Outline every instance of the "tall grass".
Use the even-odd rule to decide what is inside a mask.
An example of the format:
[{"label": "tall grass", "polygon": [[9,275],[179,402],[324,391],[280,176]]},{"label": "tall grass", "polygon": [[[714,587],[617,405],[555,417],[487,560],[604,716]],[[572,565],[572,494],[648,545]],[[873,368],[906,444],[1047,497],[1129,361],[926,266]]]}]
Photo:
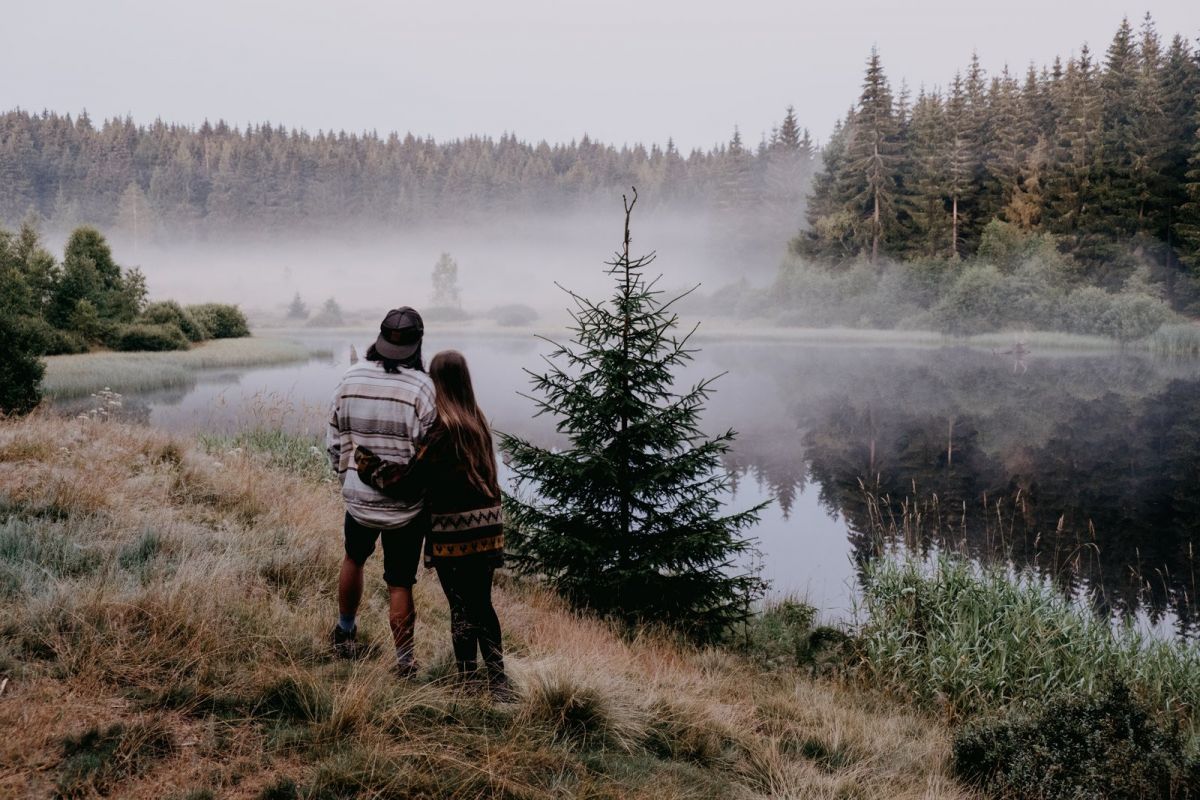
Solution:
[{"label": "tall grass", "polygon": [[1037,709],[1054,696],[1085,696],[1103,691],[1114,681],[1125,682],[1141,699],[1190,730],[1193,748],[1200,745],[1200,650],[1189,644],[1147,636],[1129,625],[1117,626],[1077,606],[1044,581],[998,568],[978,567],[960,556],[942,555],[928,561],[895,556],[879,558],[867,565],[862,602],[866,620],[860,632],[860,644],[872,679],[928,705],[961,714],[1009,708]]},{"label": "tall grass", "polygon": [[317,353],[304,345],[287,340],[254,338],[216,340],[202,343],[188,350],[168,352],[137,352],[129,353],[103,352],[47,357],[43,391],[46,396],[64,398],[81,396],[107,388],[117,391],[130,392],[189,385],[194,379],[192,372],[198,369],[222,367],[244,367],[288,363],[305,359]]},{"label": "tall grass", "polygon": [[1176,357],[1200,357],[1200,326],[1192,323],[1180,323],[1162,326],[1148,341],[1149,347],[1157,355]]},{"label": "tall grass", "polygon": [[245,451],[261,455],[269,467],[321,481],[332,481],[334,476],[322,439],[315,435],[291,432],[278,428],[267,428],[255,427],[230,435],[199,434],[198,441],[210,452],[217,455],[226,454],[240,457]]},{"label": "tall grass", "polygon": [[502,580],[495,593],[518,701],[499,705],[457,689],[442,677],[453,671],[447,608],[434,578],[424,574],[417,583],[417,656],[425,667],[415,682],[393,677],[380,558],[370,559],[359,633],[375,654],[356,663],[332,659],[326,637],[335,617],[342,505],[336,487],[310,470],[303,439],[254,434],[237,441],[209,440],[207,448],[145,428],[98,420],[35,417],[0,421],[0,559],[8,588],[0,602],[0,677],[9,679],[0,702],[0,730],[21,732],[0,739],[0,796],[253,797],[643,798],[750,797],[958,798],[966,795],[947,777],[948,736],[936,723],[860,688],[762,669],[726,651],[689,649],[649,633],[631,639],[599,621],[578,616],[535,588]]}]

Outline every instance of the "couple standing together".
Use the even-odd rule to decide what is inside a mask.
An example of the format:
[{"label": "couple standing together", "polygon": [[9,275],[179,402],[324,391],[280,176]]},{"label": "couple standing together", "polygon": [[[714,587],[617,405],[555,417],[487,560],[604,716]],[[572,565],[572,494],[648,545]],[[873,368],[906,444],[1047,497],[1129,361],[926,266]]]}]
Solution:
[{"label": "couple standing together", "polygon": [[346,508],[344,523],[345,553],[338,581],[339,620],[330,637],[336,654],[350,658],[358,654],[356,617],[363,591],[363,567],[379,540],[383,548],[384,576],[390,595],[389,621],[394,641],[397,673],[406,678],[415,674],[413,587],[420,561],[435,569],[450,607],[452,644],[459,678],[468,684],[477,681],[477,652],[482,653],[488,687],[498,699],[512,696],[504,670],[500,625],[491,601],[492,577],[503,558],[501,497],[490,428],[476,401],[467,365],[461,353],[449,349],[434,356],[426,373],[422,356],[423,321],[415,309],[404,307],[387,312],[377,339],[360,362],[346,372],[336,392],[327,435],[328,452],[339,479]]}]

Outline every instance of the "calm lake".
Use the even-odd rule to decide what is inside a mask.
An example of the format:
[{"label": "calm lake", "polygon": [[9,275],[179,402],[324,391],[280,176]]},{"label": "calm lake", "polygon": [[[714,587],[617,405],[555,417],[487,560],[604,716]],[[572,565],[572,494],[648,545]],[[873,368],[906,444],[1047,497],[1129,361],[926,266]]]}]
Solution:
[{"label": "calm lake", "polygon": [[[762,570],[775,595],[801,595],[834,619],[850,615],[862,565],[884,546],[903,545],[929,552],[945,548],[1034,569],[1101,613],[1134,615],[1145,625],[1186,637],[1195,635],[1196,544],[1200,544],[1200,364],[1157,361],[1140,355],[1016,354],[961,348],[862,347],[711,339],[697,342],[703,348],[681,379],[688,382],[723,372],[704,418],[710,431],[732,427],[740,434],[726,464],[736,482],[731,509],[770,501],[754,534],[760,543]],[[256,425],[281,425],[318,432],[352,344],[362,353],[374,335],[310,334],[304,340],[336,355],[289,366],[198,372],[194,386],[125,396],[123,415],[171,430],[231,432]],[[552,420],[533,417],[525,368],[537,369],[549,346],[529,335],[487,335],[429,331],[425,358],[443,348],[459,348],[470,361],[480,401],[496,428],[551,443],[555,436]]]}]

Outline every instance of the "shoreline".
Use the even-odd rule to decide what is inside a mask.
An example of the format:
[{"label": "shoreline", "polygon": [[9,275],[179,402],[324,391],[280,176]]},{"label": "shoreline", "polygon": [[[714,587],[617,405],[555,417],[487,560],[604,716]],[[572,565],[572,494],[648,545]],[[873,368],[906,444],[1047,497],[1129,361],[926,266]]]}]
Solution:
[{"label": "shoreline", "polygon": [[[1002,331],[959,337],[928,330],[896,330],[853,328],[814,328],[781,326],[769,324],[755,325],[753,320],[741,325],[725,318],[700,323],[693,337],[695,342],[711,342],[715,340],[789,344],[812,346],[914,349],[968,348],[989,351],[1021,345],[1031,350],[1031,354],[1116,354],[1129,353],[1157,355],[1156,336],[1124,344],[1104,337],[1049,331]],[[425,329],[427,334],[452,334],[462,336],[484,336],[516,339],[530,337],[547,338],[556,342],[569,334],[565,323],[556,326],[538,325],[521,327],[499,326],[482,319],[479,324],[429,322]],[[255,331],[300,339],[334,335],[371,335],[375,325],[364,323],[326,328],[256,326]]]},{"label": "shoreline", "polygon": [[118,392],[143,391],[189,385],[198,370],[279,365],[299,362],[327,353],[290,339],[271,337],[245,337],[234,339],[220,339],[203,342],[187,350],[158,352],[124,352],[106,351],[45,357],[46,370],[41,388],[47,401],[73,399],[106,389]]}]

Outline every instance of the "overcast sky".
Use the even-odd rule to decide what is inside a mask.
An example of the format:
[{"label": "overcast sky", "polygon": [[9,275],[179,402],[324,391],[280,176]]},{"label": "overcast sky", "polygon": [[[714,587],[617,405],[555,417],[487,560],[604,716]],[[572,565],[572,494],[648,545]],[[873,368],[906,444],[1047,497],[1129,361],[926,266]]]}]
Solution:
[{"label": "overcast sky", "polygon": [[41,0],[7,3],[0,15],[0,107],[76,112],[85,107],[94,118],[130,114],[139,122],[161,119],[192,124],[221,118],[238,123],[267,121],[306,129],[395,130],[443,138],[511,131],[528,140],[568,141],[584,133],[614,144],[675,140],[684,150],[728,139],[736,123],[751,144],[780,119],[787,104],[796,105],[802,123],[822,139],[856,96],[866,54],[877,44],[894,85],[904,76],[913,87],[945,83],[976,49],[990,72],[1008,63],[1018,70],[1077,50],[1083,41],[1102,53],[1124,14],[1137,23],[1149,9],[1165,39],[1178,31],[1194,42],[1200,31],[1200,1],[1156,0],[1149,7],[1112,0],[939,0],[805,3],[795,0],[720,2],[704,0],[536,0],[420,2],[206,0],[198,3],[155,0]]}]

